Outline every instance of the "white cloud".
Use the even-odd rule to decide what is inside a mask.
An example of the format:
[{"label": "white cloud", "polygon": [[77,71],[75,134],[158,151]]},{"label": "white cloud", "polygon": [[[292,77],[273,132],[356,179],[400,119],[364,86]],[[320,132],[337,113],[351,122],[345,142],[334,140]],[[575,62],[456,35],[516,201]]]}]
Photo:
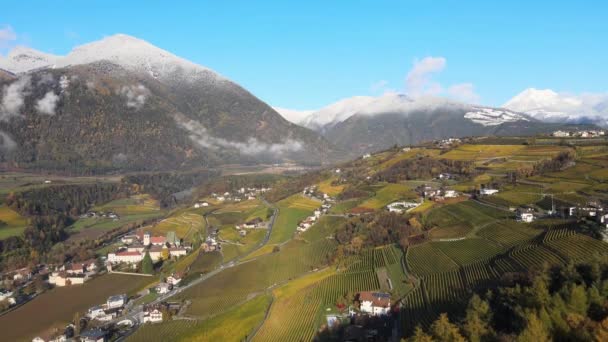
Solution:
[{"label": "white cloud", "polygon": [[455,84],[449,87],[447,91],[448,95],[452,98],[465,102],[470,103],[479,103],[480,97],[475,91],[473,83],[461,83],[459,84]]},{"label": "white cloud", "polygon": [[540,120],[552,122],[564,122],[577,123],[582,122],[599,124],[604,126],[608,125],[608,93],[587,93],[575,94],[564,92],[557,92],[550,89],[540,89],[530,88],[523,91],[504,104],[503,107],[516,111],[524,112]]},{"label": "white cloud", "polygon": [[126,97],[127,101],[126,103],[127,107],[132,108],[138,110],[142,108],[146,101],[149,94],[148,88],[141,84],[137,84],[139,85],[122,86],[120,90],[120,94]]},{"label": "white cloud", "polygon": [[45,94],[43,98],[37,101],[35,107],[38,112],[42,114],[51,115],[55,114],[56,105],[60,97],[53,92],[54,91],[50,91]]},{"label": "white cloud", "polygon": [[17,36],[11,26],[7,25],[6,25],[0,28],[0,49],[4,49],[8,48],[17,40]]},{"label": "white cloud", "polygon": [[407,74],[405,82],[405,89],[408,94],[412,96],[431,95],[437,95],[441,92],[442,88],[440,84],[432,80],[432,75],[442,72],[446,65],[446,59],[443,57],[435,57],[429,56],[420,60],[416,60],[412,68]]},{"label": "white cloud", "polygon": [[190,139],[202,147],[213,149],[218,149],[222,148],[235,149],[241,153],[247,155],[256,155],[263,154],[282,155],[289,152],[293,152],[301,150],[304,146],[301,142],[291,139],[287,139],[282,143],[270,143],[262,142],[255,138],[251,137],[245,142],[232,141],[211,136],[203,125],[197,121],[191,120],[184,121],[176,118],[177,123],[190,132]]},{"label": "white cloud", "polygon": [[405,93],[411,97],[436,96],[444,96],[456,100],[471,103],[479,103],[481,97],[475,92],[473,83],[461,83],[443,86],[440,82],[434,80],[434,77],[443,72],[447,65],[447,59],[444,57],[438,57],[428,56],[420,60],[416,60],[406,77],[405,84]]},{"label": "white cloud", "polygon": [[19,112],[24,103],[24,98],[27,94],[30,86],[30,76],[24,76],[3,88],[2,95],[2,101],[0,105],[0,120],[7,120],[12,116],[20,116]]}]

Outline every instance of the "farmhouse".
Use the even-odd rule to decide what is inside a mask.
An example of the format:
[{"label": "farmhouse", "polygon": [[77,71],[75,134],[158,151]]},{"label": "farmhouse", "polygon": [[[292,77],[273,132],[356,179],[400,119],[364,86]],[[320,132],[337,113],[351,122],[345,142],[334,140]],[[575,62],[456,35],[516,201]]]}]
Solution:
[{"label": "farmhouse", "polygon": [[518,213],[518,220],[524,222],[528,223],[533,222],[535,218],[533,212],[527,211],[522,211]]},{"label": "farmhouse", "polygon": [[103,342],[107,341],[107,331],[104,330],[99,328],[95,328],[97,329],[91,329],[80,333],[80,341],[83,342]]},{"label": "farmhouse", "polygon": [[155,323],[162,322],[163,320],[163,316],[162,312],[155,307],[146,307],[144,310],[144,315],[143,322],[146,323]]},{"label": "farmhouse", "polygon": [[445,190],[444,195],[445,198],[454,198],[459,196],[455,190]]},{"label": "farmhouse", "polygon": [[167,277],[166,281],[167,283],[173,285],[171,286],[176,286],[181,282],[182,278],[182,274],[178,272],[174,273],[171,276]]},{"label": "farmhouse", "polygon": [[169,248],[169,256],[172,257],[177,257],[184,256],[187,254],[187,250],[186,248],[178,247],[171,247],[173,248]]},{"label": "farmhouse", "polygon": [[53,272],[49,277],[48,283],[60,287],[72,285],[78,285],[83,284],[90,279],[88,275],[83,273],[77,274],[70,274],[64,271],[57,272]]},{"label": "farmhouse", "polygon": [[160,294],[164,294],[170,292],[173,286],[172,285],[167,283],[161,282],[155,287],[156,293]]},{"label": "farmhouse", "polygon": [[127,295],[125,294],[119,294],[121,295],[116,295],[108,297],[106,304],[107,309],[122,308],[127,302]]},{"label": "farmhouse", "polygon": [[480,192],[481,195],[491,195],[495,194],[499,192],[500,191],[496,189],[486,188],[485,189],[481,189]]},{"label": "farmhouse", "polygon": [[100,316],[105,315],[105,311],[103,307],[101,306],[96,306],[89,308],[87,312],[87,317],[94,319]]},{"label": "farmhouse", "polygon": [[366,292],[360,292],[359,295],[360,308],[361,312],[367,313],[375,316],[378,315],[385,315],[389,314],[390,310],[390,294],[386,293],[378,292],[364,291]]}]

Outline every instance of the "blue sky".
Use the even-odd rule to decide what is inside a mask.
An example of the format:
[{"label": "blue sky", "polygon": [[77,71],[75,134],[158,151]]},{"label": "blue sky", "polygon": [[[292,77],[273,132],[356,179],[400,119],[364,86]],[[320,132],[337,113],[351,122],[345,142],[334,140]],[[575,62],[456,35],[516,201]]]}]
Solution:
[{"label": "blue sky", "polygon": [[[16,37],[8,40],[0,38],[0,53],[5,54],[12,44],[22,44],[51,53],[66,54],[74,46],[117,33],[133,35],[178,55],[211,68],[234,80],[271,105],[297,109],[316,109],[341,98],[357,95],[378,95],[385,91],[412,91],[405,81],[416,61],[426,74],[420,75],[424,90],[444,95],[465,93],[483,104],[500,105],[525,88],[532,87],[575,93],[608,91],[608,43],[608,4],[604,1],[563,1],[303,1],[191,1],[156,2],[152,1],[9,1],[2,1],[0,13],[0,30],[10,29]],[[420,61],[432,63],[426,69]]]}]

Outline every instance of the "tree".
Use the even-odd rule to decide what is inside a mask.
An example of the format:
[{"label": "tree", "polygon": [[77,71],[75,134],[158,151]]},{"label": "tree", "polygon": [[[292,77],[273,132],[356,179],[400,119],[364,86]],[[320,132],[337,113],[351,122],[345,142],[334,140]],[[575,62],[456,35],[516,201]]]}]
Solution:
[{"label": "tree", "polygon": [[420,326],[416,327],[414,335],[408,340],[411,342],[433,342],[433,338],[430,335],[426,334]]},{"label": "tree", "polygon": [[549,334],[547,329],[542,322],[535,313],[530,313],[526,315],[527,325],[526,327],[518,337],[518,341],[525,342],[531,341],[540,342],[550,341]]},{"label": "tree", "polygon": [[450,322],[447,313],[442,313],[436,321],[432,324],[431,329],[432,334],[434,338],[440,341],[453,342],[464,342],[465,338],[460,334],[458,327]]},{"label": "tree", "polygon": [[466,335],[468,336],[469,340],[474,342],[481,341],[486,336],[490,335],[492,332],[490,325],[492,315],[489,303],[475,294],[469,302],[466,314],[465,322],[463,328]]},{"label": "tree", "polygon": [[583,285],[573,285],[570,290],[569,294],[568,303],[568,307],[573,311],[581,315],[585,315],[587,311],[588,307],[587,293]]},{"label": "tree", "polygon": [[154,268],[153,263],[148,251],[146,251],[146,253],[142,261],[142,263],[141,272],[147,274],[153,274],[154,270]]}]

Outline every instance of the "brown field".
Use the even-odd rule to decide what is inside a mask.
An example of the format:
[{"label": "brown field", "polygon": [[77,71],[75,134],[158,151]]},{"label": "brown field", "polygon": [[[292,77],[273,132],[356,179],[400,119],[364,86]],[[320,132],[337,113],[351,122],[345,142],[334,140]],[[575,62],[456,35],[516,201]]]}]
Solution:
[{"label": "brown field", "polygon": [[105,302],[108,296],[123,293],[131,294],[138,291],[157,279],[153,277],[142,277],[111,274],[106,274],[91,280],[83,285],[70,287],[56,288],[41,295],[10,313],[0,316],[0,331],[2,331],[2,341],[29,341],[38,334],[53,326],[64,326],[73,319],[75,312],[82,313],[92,306]]}]

